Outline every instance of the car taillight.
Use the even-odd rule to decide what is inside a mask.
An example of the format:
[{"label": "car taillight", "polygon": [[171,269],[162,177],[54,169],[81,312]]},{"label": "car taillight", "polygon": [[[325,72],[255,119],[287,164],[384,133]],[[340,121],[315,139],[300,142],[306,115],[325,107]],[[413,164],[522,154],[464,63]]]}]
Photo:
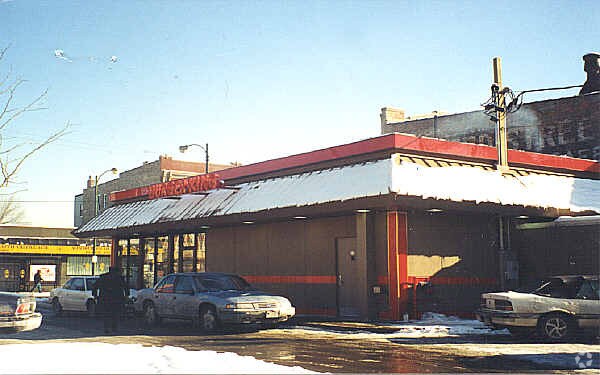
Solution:
[{"label": "car taillight", "polygon": [[15,314],[24,314],[28,313],[32,311],[32,303],[22,303],[17,306],[17,308]]},{"label": "car taillight", "polygon": [[495,300],[495,309],[497,310],[512,311],[513,309],[512,303],[510,301],[502,300]]}]

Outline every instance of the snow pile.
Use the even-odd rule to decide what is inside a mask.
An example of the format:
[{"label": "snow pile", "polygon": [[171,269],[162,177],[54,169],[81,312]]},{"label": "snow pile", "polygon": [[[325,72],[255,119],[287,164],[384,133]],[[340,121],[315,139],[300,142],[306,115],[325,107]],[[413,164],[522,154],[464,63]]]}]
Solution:
[{"label": "snow pile", "polygon": [[223,373],[229,374],[238,373],[313,373],[300,367],[289,367],[261,361],[249,356],[241,356],[234,353],[221,353],[213,351],[188,351],[182,348],[169,346],[161,347],[147,347],[137,344],[77,343],[44,343],[42,344],[16,344],[2,345],[0,352],[0,372],[7,374],[104,374],[117,373],[121,374],[160,373],[210,373],[214,374]]},{"label": "snow pile", "polygon": [[377,328],[369,329],[369,327],[356,327],[356,329],[346,330],[336,329],[335,324],[331,326],[315,327],[296,327],[297,329],[306,331],[307,333],[331,335],[339,335],[339,338],[362,339],[406,339],[456,337],[472,335],[509,335],[508,329],[494,330],[477,320],[470,320],[458,318],[458,317],[428,312],[423,314],[422,320],[417,320],[399,323],[379,323],[378,326],[388,328],[394,332],[384,333],[377,332]]}]

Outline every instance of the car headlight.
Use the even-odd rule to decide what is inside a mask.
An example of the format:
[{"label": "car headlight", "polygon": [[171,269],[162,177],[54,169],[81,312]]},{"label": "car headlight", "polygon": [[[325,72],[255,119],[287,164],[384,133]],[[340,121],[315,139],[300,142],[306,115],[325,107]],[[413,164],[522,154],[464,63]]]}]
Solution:
[{"label": "car headlight", "polygon": [[240,310],[250,310],[254,308],[253,304],[251,303],[232,303],[225,305],[225,309]]}]

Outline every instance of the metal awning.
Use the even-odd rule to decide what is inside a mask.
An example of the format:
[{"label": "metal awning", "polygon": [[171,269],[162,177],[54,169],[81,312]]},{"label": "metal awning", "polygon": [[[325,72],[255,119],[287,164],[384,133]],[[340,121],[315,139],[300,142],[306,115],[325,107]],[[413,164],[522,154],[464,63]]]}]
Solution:
[{"label": "metal awning", "polygon": [[128,203],[111,207],[73,233],[78,236],[85,237],[96,233],[170,223],[200,222],[204,219],[211,219],[244,214],[252,214],[271,210],[299,208],[360,199],[383,197],[409,197],[418,199],[475,204],[487,204],[561,210],[569,212],[583,212],[600,213],[600,181],[537,173],[506,175],[490,168],[464,163],[440,164],[418,162],[403,155],[395,154],[390,158],[244,183],[234,188],[212,190],[202,194],[195,194]]}]

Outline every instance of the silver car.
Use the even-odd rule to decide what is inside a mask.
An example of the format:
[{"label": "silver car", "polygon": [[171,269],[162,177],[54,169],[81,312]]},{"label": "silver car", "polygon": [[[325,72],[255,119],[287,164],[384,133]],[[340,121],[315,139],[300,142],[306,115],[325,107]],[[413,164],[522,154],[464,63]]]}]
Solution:
[{"label": "silver car", "polygon": [[27,331],[36,329],[41,325],[42,319],[42,314],[35,312],[36,306],[36,300],[34,296],[14,293],[0,292],[0,332],[8,331],[12,332],[21,331]]},{"label": "silver car", "polygon": [[512,292],[483,293],[481,303],[481,308],[476,312],[478,319],[493,327],[506,328],[513,334],[519,336],[528,336],[536,332],[549,341],[564,341],[575,336],[580,330],[591,330],[600,335],[600,289],[598,276],[587,276],[573,275],[571,276],[557,276],[546,279],[534,291],[527,293]]},{"label": "silver car", "polygon": [[212,332],[216,330],[223,324],[268,323],[277,323],[287,320],[295,315],[295,309],[285,297],[277,296],[255,290],[242,278],[236,275],[220,273],[174,273],[163,277],[154,288],[139,290],[134,306],[137,312],[142,313],[145,323],[150,326],[158,324],[162,318],[170,318],[191,320],[205,332]]},{"label": "silver car", "polygon": [[51,303],[55,313],[60,313],[64,310],[71,311],[81,311],[86,312],[91,316],[95,315],[96,307],[96,303],[92,294],[92,288],[99,277],[97,276],[76,276],[70,278],[63,286],[55,289],[50,292],[49,302]]}]

